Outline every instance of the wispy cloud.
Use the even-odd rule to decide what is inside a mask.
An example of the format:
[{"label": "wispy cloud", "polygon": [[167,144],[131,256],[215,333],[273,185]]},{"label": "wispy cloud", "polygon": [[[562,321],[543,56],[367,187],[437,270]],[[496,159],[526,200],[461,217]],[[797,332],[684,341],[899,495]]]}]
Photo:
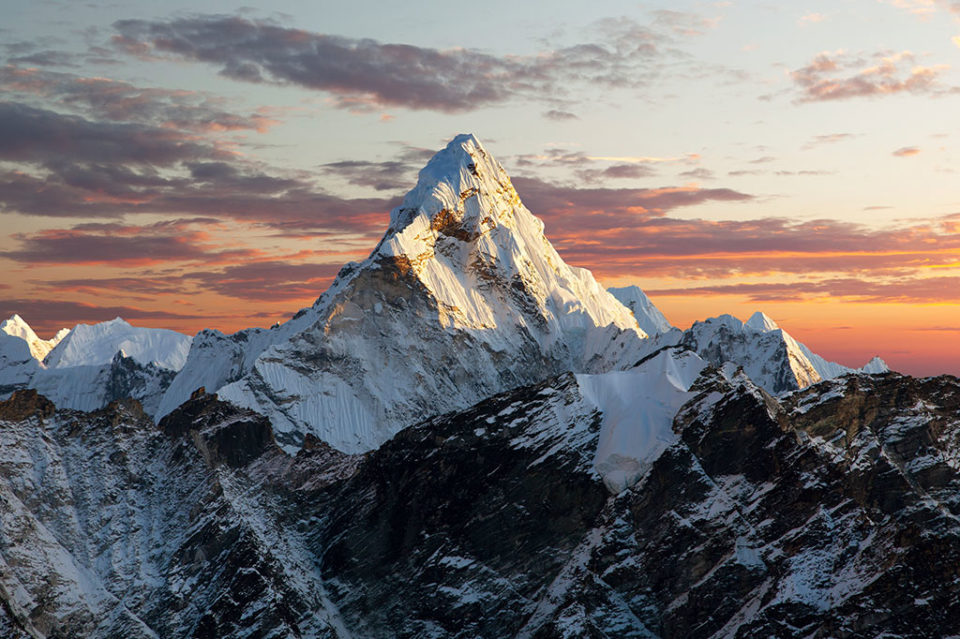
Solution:
[{"label": "wispy cloud", "polygon": [[418,168],[415,164],[401,161],[386,161],[380,162],[361,160],[343,160],[322,165],[323,171],[328,174],[341,176],[346,179],[348,183],[360,186],[368,186],[380,191],[388,191],[399,192],[413,183],[413,176]]},{"label": "wispy cloud", "polygon": [[940,76],[949,67],[945,65],[924,66],[917,63],[916,56],[908,51],[891,54],[876,54],[866,57],[857,56],[838,51],[819,53],[808,65],[792,72],[791,76],[801,93],[798,101],[807,102],[841,100],[892,95],[904,93],[920,94],[933,93],[940,89]]},{"label": "wispy cloud", "polygon": [[803,148],[807,150],[824,145],[829,145],[851,140],[856,137],[856,134],[850,133],[834,133],[830,134],[815,135],[810,141],[805,144]]},{"label": "wispy cloud", "polygon": [[799,18],[798,23],[802,26],[819,23],[824,21],[828,18],[824,14],[820,13],[809,13]]},{"label": "wispy cloud", "polygon": [[921,152],[920,148],[913,146],[907,146],[896,149],[891,154],[896,157],[909,157],[917,155]]},{"label": "wispy cloud", "polygon": [[543,117],[550,120],[562,122],[565,121],[578,120],[579,118],[576,114],[568,111],[555,109],[551,109],[543,113]]},{"label": "wispy cloud", "polygon": [[650,290],[649,294],[667,296],[736,295],[762,302],[807,300],[821,298],[840,298],[850,301],[878,303],[910,303],[919,304],[960,302],[960,276],[940,277],[906,277],[867,282],[862,278],[833,278],[784,283],[730,284],[684,288]]},{"label": "wispy cloud", "polygon": [[190,272],[183,277],[187,280],[199,282],[205,289],[227,296],[245,300],[258,301],[301,300],[315,297],[329,286],[340,268],[340,264],[292,263],[285,261],[272,260],[229,266],[221,270]]},{"label": "wispy cloud", "polygon": [[0,252],[0,257],[17,261],[22,264],[107,264],[129,266],[142,266],[176,262],[227,263],[254,257],[261,253],[252,249],[222,249],[211,242],[209,234],[196,228],[193,221],[170,221],[147,226],[112,224],[85,224],[72,229],[48,230],[33,234],[19,234],[12,237],[20,244],[17,249]]},{"label": "wispy cloud", "polygon": [[682,36],[701,36],[716,28],[721,20],[720,16],[708,17],[698,13],[673,10],[659,10],[654,12],[656,24],[664,26],[671,30],[674,34]]}]

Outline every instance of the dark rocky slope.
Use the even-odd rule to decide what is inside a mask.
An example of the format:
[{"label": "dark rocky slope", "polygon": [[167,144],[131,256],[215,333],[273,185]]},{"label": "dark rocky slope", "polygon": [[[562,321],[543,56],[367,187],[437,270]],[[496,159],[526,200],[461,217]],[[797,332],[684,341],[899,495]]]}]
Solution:
[{"label": "dark rocky slope", "polygon": [[564,375],[406,429],[377,450],[361,456],[344,455],[312,439],[295,458],[279,450],[264,419],[200,393],[155,427],[132,402],[119,402],[96,414],[56,410],[36,394],[19,393],[0,406],[0,630],[9,636],[386,637],[878,637],[942,637],[960,632],[960,502],[960,381],[950,376],[921,380],[894,375],[841,377],[775,401],[741,375],[730,382],[709,368],[675,421],[681,439],[661,456],[638,486],[610,496],[592,467],[601,414],[581,397],[575,376]]}]

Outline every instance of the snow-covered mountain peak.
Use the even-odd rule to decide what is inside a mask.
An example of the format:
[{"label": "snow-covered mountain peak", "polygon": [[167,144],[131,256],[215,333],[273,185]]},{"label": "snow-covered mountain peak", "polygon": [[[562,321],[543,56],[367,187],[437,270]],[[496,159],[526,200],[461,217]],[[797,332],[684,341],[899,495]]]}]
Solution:
[{"label": "snow-covered mountain peak", "polygon": [[[544,234],[543,223],[524,206],[504,169],[472,134],[459,135],[433,157],[419,174],[418,184],[391,213],[390,228],[368,260],[347,270],[330,291],[340,291],[347,280],[366,270],[385,268],[403,278],[413,277],[439,307],[441,324],[451,327],[488,330],[506,324],[537,325],[548,345],[564,328],[575,327],[580,330],[611,325],[643,335],[633,314],[598,284],[587,270],[567,267]],[[350,309],[336,306],[334,313]]]},{"label": "snow-covered mountain peak", "polygon": [[764,313],[760,311],[757,311],[745,322],[745,326],[757,331],[766,332],[779,329],[779,327],[775,321]]},{"label": "snow-covered mountain peak", "polygon": [[18,314],[14,314],[8,319],[0,323],[0,330],[9,335],[19,337],[29,342],[40,339],[26,321],[21,318]]},{"label": "snow-covered mountain peak", "polygon": [[862,372],[868,374],[881,374],[891,372],[885,361],[878,356],[875,356],[859,370]]},{"label": "snow-covered mountain peak", "polygon": [[92,325],[79,324],[71,331],[50,351],[44,362],[48,368],[63,368],[79,366],[98,366],[110,363],[119,351],[142,365],[153,364],[160,368],[176,371],[183,367],[190,347],[191,337],[171,330],[134,327],[118,316],[112,320]]},{"label": "snow-covered mountain peak", "polygon": [[38,337],[26,321],[19,314],[15,314],[0,324],[0,331],[12,336],[22,339],[27,343],[32,357],[40,363],[47,355],[65,336],[69,332],[66,328],[59,331],[51,340],[44,340]]},{"label": "snow-covered mountain peak", "polygon": [[461,135],[436,154],[420,173],[418,183],[391,214],[388,232],[365,261],[344,266],[333,284],[301,320],[311,325],[279,330],[266,343],[249,349],[220,341],[198,340],[190,361],[163,400],[162,412],[181,403],[199,383],[235,404],[257,410],[271,418],[281,444],[293,450],[307,432],[343,451],[360,452],[371,449],[422,416],[465,407],[484,397],[565,372],[596,373],[633,366],[642,356],[646,336],[632,312],[601,286],[587,270],[566,265],[545,236],[543,224],[523,204],[503,168],[473,135]]},{"label": "snow-covered mountain peak", "polygon": [[674,328],[662,313],[639,287],[631,285],[624,287],[612,287],[607,290],[625,306],[632,311],[642,330],[649,335],[663,334]]},{"label": "snow-covered mountain peak", "polygon": [[[519,199],[504,169],[483,147],[477,138],[471,134],[462,134],[457,136],[443,149],[435,154],[418,175],[418,183],[405,197],[401,205],[392,211],[388,235],[402,231],[420,216],[428,217],[434,230],[469,237],[500,223],[509,223],[510,205],[518,203]],[[508,206],[483,206],[480,198],[495,200],[502,196]]]}]

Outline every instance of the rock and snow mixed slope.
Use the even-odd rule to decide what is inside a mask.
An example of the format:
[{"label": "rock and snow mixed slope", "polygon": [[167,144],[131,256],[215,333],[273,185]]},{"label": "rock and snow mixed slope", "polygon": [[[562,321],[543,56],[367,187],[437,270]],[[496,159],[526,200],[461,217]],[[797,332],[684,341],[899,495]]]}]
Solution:
[{"label": "rock and snow mixed slope", "polygon": [[651,352],[668,345],[680,345],[694,351],[713,366],[727,368],[730,375],[740,367],[753,382],[771,394],[779,394],[807,387],[821,381],[852,373],[882,373],[890,371],[878,356],[860,369],[852,369],[824,359],[796,340],[762,312],[757,312],[744,322],[731,315],[725,315],[696,322],[686,331],[673,330],[656,336],[646,348]]},{"label": "rock and snow mixed slope", "polygon": [[543,224],[524,207],[504,170],[471,135],[460,135],[434,157],[420,173],[417,185],[391,214],[386,234],[366,261],[345,265],[329,291],[297,318],[295,330],[283,325],[274,332],[244,333],[231,337],[211,335],[198,339],[185,366],[163,400],[161,413],[172,409],[200,383],[238,405],[258,410],[270,418],[282,444],[294,449],[308,432],[348,453],[369,450],[423,416],[462,408],[502,390],[536,382],[563,371],[600,372],[630,365],[639,358],[645,336],[632,313],[596,282],[588,271],[566,265],[543,234]]},{"label": "rock and snow mixed slope", "polygon": [[[775,400],[741,374],[729,379],[706,367],[689,388],[666,445],[650,456],[640,482],[612,495],[597,472],[596,451],[608,433],[595,386],[616,388],[619,373],[595,376],[565,374],[488,399],[470,408],[414,425],[366,455],[344,455],[310,438],[292,458],[273,444],[270,423],[255,414],[198,394],[156,427],[133,403],[117,403],[94,414],[58,410],[38,396],[22,392],[0,406],[0,631],[11,637],[299,636],[324,637],[557,637],[952,636],[960,629],[950,611],[960,594],[960,473],[960,386],[954,377],[914,380],[893,374],[848,376]],[[661,360],[650,371],[676,366],[681,388],[694,371],[681,363],[692,356],[674,349],[673,364]]]}]

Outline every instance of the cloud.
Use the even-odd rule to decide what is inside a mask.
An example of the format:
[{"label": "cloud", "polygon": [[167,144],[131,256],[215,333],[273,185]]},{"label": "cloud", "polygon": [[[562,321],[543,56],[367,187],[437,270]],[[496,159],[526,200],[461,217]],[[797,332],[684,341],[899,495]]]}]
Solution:
[{"label": "cloud", "polygon": [[801,93],[798,101],[805,102],[840,100],[864,97],[873,97],[906,93],[918,94],[933,93],[939,90],[939,75],[949,67],[945,65],[923,66],[916,64],[916,56],[908,51],[892,54],[876,54],[867,59],[839,52],[821,52],[806,66],[792,72],[791,76]]},{"label": "cloud", "polygon": [[912,146],[908,146],[906,147],[902,147],[897,149],[892,152],[892,155],[896,157],[909,157],[917,155],[922,151],[918,147]]},{"label": "cloud", "polygon": [[[238,17],[210,15],[185,17],[167,21],[121,20],[115,23],[115,45],[126,53],[142,57],[167,56],[215,65],[224,76],[243,82],[288,84],[331,93],[339,107],[363,112],[389,106],[446,112],[464,112],[501,103],[518,96],[552,101],[575,94],[570,88],[574,84],[608,87],[642,87],[654,71],[649,61],[660,56],[665,36],[626,20],[598,22],[605,40],[570,46],[530,56],[498,56],[463,48],[443,50],[316,33]],[[660,21],[675,33],[695,26],[683,27],[676,11]]]},{"label": "cloud", "polygon": [[8,59],[8,62],[21,65],[42,66],[77,67],[76,54],[64,51],[47,49],[38,51],[25,55],[15,56]]},{"label": "cloud", "polygon": [[382,233],[389,219],[389,211],[400,203],[400,198],[344,198],[321,191],[306,181],[291,180],[289,188],[279,188],[285,180],[261,174],[240,172],[215,178],[213,165],[192,165],[200,175],[197,179],[167,178],[147,172],[139,173],[123,167],[67,167],[45,176],[35,176],[16,171],[0,173],[0,210],[27,215],[72,218],[119,218],[133,214],[159,214],[177,216],[207,216],[253,223],[284,232],[296,232],[304,235],[334,232],[358,233],[372,236]]},{"label": "cloud", "polygon": [[828,219],[802,221],[772,217],[749,220],[678,219],[670,214],[676,209],[718,202],[752,202],[754,196],[730,189],[704,189],[692,186],[650,189],[573,188],[530,178],[514,178],[514,183],[527,207],[544,220],[546,233],[565,259],[608,277],[632,274],[642,277],[724,278],[774,274],[855,273],[870,276],[910,272],[929,267],[954,267],[960,243],[960,223],[955,216],[884,229]]},{"label": "cloud", "polygon": [[797,22],[802,26],[818,23],[822,22],[826,20],[826,16],[821,13],[812,13],[802,16]]},{"label": "cloud", "polygon": [[622,179],[634,179],[653,176],[655,172],[649,165],[637,164],[616,164],[606,168],[599,172],[599,177]]},{"label": "cloud", "polygon": [[669,28],[674,34],[682,36],[700,36],[717,27],[720,21],[719,17],[709,18],[695,13],[672,10],[658,10],[654,12],[655,23]]},{"label": "cloud", "polygon": [[744,296],[753,301],[766,302],[789,302],[821,298],[840,298],[850,301],[874,303],[924,304],[935,303],[960,303],[960,277],[954,276],[937,277],[907,277],[876,281],[866,281],[862,278],[833,278],[784,283],[735,284],[669,289],[653,289],[647,292],[651,295],[674,296],[730,295]]},{"label": "cloud", "polygon": [[834,144],[845,141],[848,141],[856,137],[856,134],[848,133],[834,133],[830,134],[816,135],[808,142],[803,147],[803,149],[808,150],[823,145]]},{"label": "cloud", "polygon": [[938,12],[939,9],[943,9],[950,13],[953,13],[956,18],[960,20],[960,3],[955,0],[880,0],[880,1],[911,13],[924,21],[929,19]]},{"label": "cloud", "polygon": [[699,167],[679,173],[679,177],[685,177],[700,180],[711,180],[715,179],[715,175],[713,171],[702,167]]},{"label": "cloud", "polygon": [[98,122],[14,102],[0,102],[0,160],[42,163],[61,162],[67,157],[71,162],[122,163],[169,165],[184,159],[208,157],[217,157],[224,155],[209,145],[190,140],[176,131],[133,124]]},{"label": "cloud", "polygon": [[552,109],[542,113],[544,118],[556,121],[562,121],[579,120],[578,116],[572,112],[554,109]]},{"label": "cloud", "polygon": [[17,249],[0,252],[0,257],[16,261],[22,264],[108,264],[120,266],[141,266],[178,262],[227,263],[258,256],[260,252],[250,249],[221,250],[212,243],[207,233],[194,228],[195,222],[175,221],[145,226],[110,224],[88,224],[69,229],[47,230],[32,234],[16,234],[12,236],[20,245]]},{"label": "cloud", "polygon": [[277,123],[276,119],[259,112],[240,114],[225,109],[226,101],[201,92],[138,87],[128,83],[97,77],[84,77],[71,74],[8,65],[0,68],[0,87],[7,92],[43,99],[47,104],[52,102],[64,107],[80,110],[89,117],[119,122],[142,122],[158,127],[205,132],[250,130],[264,132]]},{"label": "cloud", "polygon": [[121,294],[144,300],[152,300],[161,295],[175,295],[181,298],[185,292],[182,280],[178,277],[151,277],[142,273],[135,277],[87,278],[44,281],[34,279],[31,283],[50,291],[56,291],[61,294],[70,293],[78,293],[92,295],[109,295],[114,296]]},{"label": "cloud", "polygon": [[690,155],[683,157],[610,156],[590,155],[582,151],[574,151],[558,147],[550,148],[539,154],[522,154],[513,159],[516,166],[525,169],[562,169],[570,172],[577,180],[589,183],[597,183],[607,179],[636,179],[654,176],[657,172],[654,166],[670,163],[691,163],[698,160],[698,156]]},{"label": "cloud", "polygon": [[194,320],[193,316],[158,310],[152,310],[126,306],[99,306],[81,302],[35,299],[0,299],[0,316],[8,317],[16,313],[27,320],[32,328],[42,335],[52,335],[61,328],[74,326],[79,323],[96,323],[111,320],[120,316],[129,321],[145,320],[149,321],[164,320]]},{"label": "cloud", "polygon": [[256,301],[299,300],[317,297],[333,280],[340,268],[340,264],[292,264],[286,261],[265,261],[231,266],[219,271],[193,272],[184,275],[185,279],[198,282],[204,289],[239,299]]},{"label": "cloud", "polygon": [[[273,175],[188,133],[139,123],[100,122],[13,102],[0,102],[0,159],[20,164],[16,169],[0,169],[0,211],[25,215],[82,218],[120,218],[126,215],[146,213],[180,216],[211,216],[253,222],[285,231],[374,233],[386,225],[388,211],[398,203],[398,198],[343,198],[321,191],[308,176]],[[404,146],[400,156],[420,157],[423,150]],[[362,179],[354,172],[354,181]]]},{"label": "cloud", "polygon": [[380,191],[399,191],[405,188],[409,188],[415,180],[412,176],[418,167],[412,164],[401,161],[387,161],[381,162],[350,160],[346,160],[321,165],[324,172],[345,178],[350,184],[361,186],[368,186]]},{"label": "cloud", "polygon": [[556,233],[562,236],[569,234],[577,236],[595,230],[608,230],[626,227],[634,227],[645,220],[661,216],[677,208],[693,206],[712,201],[750,201],[754,196],[726,188],[704,189],[692,186],[652,188],[580,188],[560,185],[534,178],[518,177],[513,179],[513,183],[527,207],[546,222],[548,233]]}]

